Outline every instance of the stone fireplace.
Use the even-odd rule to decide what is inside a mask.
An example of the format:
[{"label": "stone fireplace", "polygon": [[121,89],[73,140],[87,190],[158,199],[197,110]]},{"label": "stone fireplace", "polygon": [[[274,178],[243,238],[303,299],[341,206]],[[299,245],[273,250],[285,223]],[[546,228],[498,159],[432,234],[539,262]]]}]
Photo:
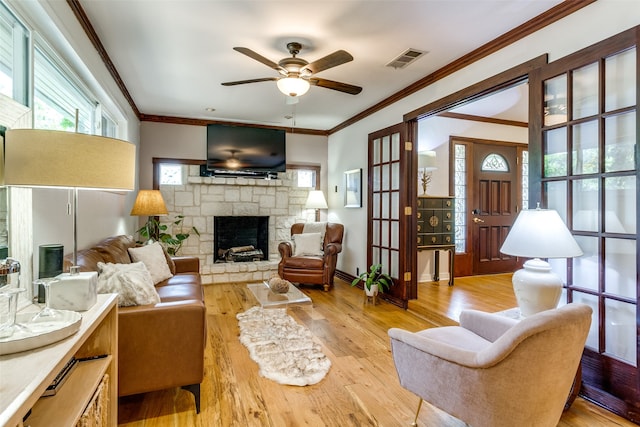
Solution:
[{"label": "stone fireplace", "polygon": [[[227,178],[221,177],[201,177],[198,165],[184,166],[188,170],[186,183],[182,185],[165,185],[159,186],[170,214],[166,217],[161,217],[162,222],[169,225],[177,214],[185,217],[182,225],[185,230],[195,225],[201,236],[191,235],[178,255],[192,255],[200,257],[202,284],[245,282],[266,280],[275,272],[280,258],[277,247],[280,242],[290,239],[290,228],[293,223],[313,221],[315,212],[304,208],[309,189],[297,187],[295,172],[278,173],[278,179]],[[265,255],[263,261],[217,263],[214,254],[215,231],[213,218],[229,216],[242,217],[267,217],[267,227],[268,235],[266,247],[262,249]],[[173,234],[181,231],[173,229]]]},{"label": "stone fireplace", "polygon": [[269,254],[269,216],[217,216],[213,218],[214,226],[214,234],[213,251],[215,262],[234,262],[267,261]]}]

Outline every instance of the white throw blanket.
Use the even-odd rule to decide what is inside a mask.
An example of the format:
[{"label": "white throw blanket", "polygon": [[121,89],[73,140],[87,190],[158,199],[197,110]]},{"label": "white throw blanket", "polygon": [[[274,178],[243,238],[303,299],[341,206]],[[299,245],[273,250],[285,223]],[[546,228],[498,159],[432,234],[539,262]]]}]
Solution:
[{"label": "white throw blanket", "polygon": [[324,250],[324,239],[326,231],[327,222],[310,222],[304,224],[302,233],[320,233],[320,237],[322,248]]},{"label": "white throw blanket", "polygon": [[259,365],[262,376],[282,384],[301,386],[315,384],[322,380],[331,366],[331,362],[321,350],[320,345],[313,341],[313,334],[304,326],[299,324],[286,313],[286,309],[264,309],[260,307],[254,307],[244,312],[236,315],[239,322],[241,344],[246,346],[252,359]]}]

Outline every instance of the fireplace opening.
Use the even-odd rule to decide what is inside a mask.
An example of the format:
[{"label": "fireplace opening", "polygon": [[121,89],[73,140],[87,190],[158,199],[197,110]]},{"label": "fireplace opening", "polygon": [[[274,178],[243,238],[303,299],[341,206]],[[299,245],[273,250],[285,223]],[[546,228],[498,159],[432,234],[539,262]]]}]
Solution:
[{"label": "fireplace opening", "polygon": [[216,216],[214,219],[214,244],[213,251],[216,262],[244,262],[268,260],[269,224],[269,216]]}]

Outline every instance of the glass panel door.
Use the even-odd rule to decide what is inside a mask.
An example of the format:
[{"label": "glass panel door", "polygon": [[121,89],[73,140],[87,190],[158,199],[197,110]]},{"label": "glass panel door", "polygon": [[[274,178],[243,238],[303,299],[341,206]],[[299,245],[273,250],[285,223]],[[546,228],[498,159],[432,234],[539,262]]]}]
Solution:
[{"label": "glass panel door", "polygon": [[621,412],[636,413],[640,407],[628,402],[640,402],[640,379],[638,373],[638,286],[638,204],[637,137],[638,121],[637,100],[638,63],[635,34],[629,35],[622,34],[582,52],[543,67],[534,85],[542,89],[543,97],[537,102],[542,119],[533,120],[533,133],[539,136],[536,164],[541,169],[529,171],[540,184],[539,190],[532,188],[530,197],[542,200],[542,206],[557,210],[568,226],[584,253],[579,258],[550,260],[553,269],[566,283],[565,302],[580,302],[590,305],[594,313],[583,359],[583,394],[608,407],[626,408]]},{"label": "glass panel door", "polygon": [[409,181],[405,176],[408,172],[405,165],[409,157],[404,142],[405,124],[400,124],[374,133],[369,136],[369,174],[371,178],[368,188],[369,201],[368,264],[383,264],[383,271],[394,279],[395,285],[385,295],[392,302],[405,307],[408,299],[406,290],[408,285],[405,280],[404,272],[411,271],[409,261],[410,257],[406,250],[407,234],[409,229],[405,221],[405,209],[408,189],[407,185]]}]

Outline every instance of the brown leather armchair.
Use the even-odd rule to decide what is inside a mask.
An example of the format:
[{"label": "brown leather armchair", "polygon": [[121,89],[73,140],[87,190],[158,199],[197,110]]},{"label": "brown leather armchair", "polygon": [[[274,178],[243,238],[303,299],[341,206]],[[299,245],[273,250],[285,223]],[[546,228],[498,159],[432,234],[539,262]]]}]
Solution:
[{"label": "brown leather armchair", "polygon": [[[342,251],[342,242],[344,231],[344,225],[336,223],[327,223],[323,241],[322,254],[314,255],[294,255],[294,248],[291,242],[281,242],[278,247],[281,256],[281,260],[278,266],[278,274],[284,279],[298,283],[323,285],[325,291],[328,291],[333,285],[336,265],[338,253]],[[305,224],[303,223],[296,223],[291,226],[291,235],[302,234]]]}]

